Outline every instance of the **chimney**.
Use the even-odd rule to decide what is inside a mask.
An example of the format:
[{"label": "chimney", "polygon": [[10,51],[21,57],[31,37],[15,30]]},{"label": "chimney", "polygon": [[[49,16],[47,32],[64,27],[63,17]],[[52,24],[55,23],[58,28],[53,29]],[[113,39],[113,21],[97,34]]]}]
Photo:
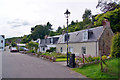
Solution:
[{"label": "chimney", "polygon": [[109,23],[108,19],[106,19],[102,21],[102,24],[104,28],[109,27],[110,29],[110,21]]},{"label": "chimney", "polygon": [[45,35],[44,39],[47,39],[48,35]]},{"label": "chimney", "polygon": [[62,32],[62,36],[63,35],[66,33],[64,29]]}]

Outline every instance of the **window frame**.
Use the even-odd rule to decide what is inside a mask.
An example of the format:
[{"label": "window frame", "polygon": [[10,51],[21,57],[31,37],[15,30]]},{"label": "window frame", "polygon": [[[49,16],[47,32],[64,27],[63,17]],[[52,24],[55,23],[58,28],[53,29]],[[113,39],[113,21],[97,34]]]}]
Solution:
[{"label": "window frame", "polygon": [[86,54],[86,47],[82,47],[82,54]]}]

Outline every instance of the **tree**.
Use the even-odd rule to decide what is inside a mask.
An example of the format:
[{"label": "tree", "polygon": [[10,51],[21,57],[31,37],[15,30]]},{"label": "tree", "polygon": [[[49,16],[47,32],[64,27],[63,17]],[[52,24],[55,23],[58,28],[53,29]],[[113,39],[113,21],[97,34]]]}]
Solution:
[{"label": "tree", "polygon": [[111,55],[114,57],[120,57],[120,33],[118,33],[114,35],[112,41],[111,51]]},{"label": "tree", "polygon": [[60,25],[56,31],[57,32],[59,33],[62,28],[61,29]]},{"label": "tree", "polygon": [[71,25],[75,25],[75,22],[73,21],[71,21]]},{"label": "tree", "polygon": [[47,22],[47,26],[49,30],[53,30],[52,29],[51,27],[53,26],[49,23],[51,22]]},{"label": "tree", "polygon": [[87,18],[90,19],[91,17],[91,11],[92,10],[86,9],[82,17],[83,19],[83,20]]},{"label": "tree", "polygon": [[102,25],[102,21],[106,18],[110,21],[111,28],[114,33],[116,32],[120,32],[120,25],[119,27],[120,23],[120,14],[119,16],[120,12],[120,8],[116,9],[112,11],[108,11],[108,12],[97,15],[95,18],[96,21],[94,22],[94,26],[101,26]]},{"label": "tree", "polygon": [[27,43],[31,41],[31,34],[27,35],[24,35],[22,39],[21,38],[21,43]]},{"label": "tree", "polygon": [[14,42],[12,42],[11,45],[11,47],[16,47],[18,45]]},{"label": "tree", "polygon": [[53,31],[50,31],[50,36],[55,36],[57,33]]},{"label": "tree", "polygon": [[41,39],[45,39],[44,38],[45,35],[49,35],[51,30],[52,30],[51,26],[52,26],[48,21],[46,25],[36,25],[35,27],[31,28],[31,34],[32,32],[31,37],[34,41],[35,40],[39,38]]},{"label": "tree", "polygon": [[115,1],[109,0],[98,0],[98,4],[97,4],[96,8],[99,8],[100,6],[100,10],[105,13],[109,11],[111,11],[115,10],[115,9],[120,7],[120,4],[116,3],[119,1],[117,0],[113,0]]},{"label": "tree", "polygon": [[39,44],[35,42],[32,42],[32,41],[26,44],[26,45],[28,49],[33,50],[34,49],[37,54],[38,46]]}]

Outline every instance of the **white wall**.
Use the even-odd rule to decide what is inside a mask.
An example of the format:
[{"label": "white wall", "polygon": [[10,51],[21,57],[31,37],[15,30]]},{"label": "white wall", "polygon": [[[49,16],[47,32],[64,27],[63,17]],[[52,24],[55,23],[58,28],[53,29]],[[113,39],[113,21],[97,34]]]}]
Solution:
[{"label": "white wall", "polygon": [[[73,48],[73,52],[75,55],[76,56],[81,56],[82,54],[82,47],[86,47],[86,53],[87,55],[96,56],[96,51],[97,53],[97,57],[98,55],[98,43],[94,42],[85,42],[83,43],[69,43],[68,47],[71,47]],[[63,48],[63,52],[61,52],[65,54],[67,51],[67,44],[57,44],[56,47],[56,51],[61,53],[60,48],[62,47]],[[96,44],[97,44],[97,45],[96,46]],[[70,48],[68,48],[68,49],[69,49]]]}]

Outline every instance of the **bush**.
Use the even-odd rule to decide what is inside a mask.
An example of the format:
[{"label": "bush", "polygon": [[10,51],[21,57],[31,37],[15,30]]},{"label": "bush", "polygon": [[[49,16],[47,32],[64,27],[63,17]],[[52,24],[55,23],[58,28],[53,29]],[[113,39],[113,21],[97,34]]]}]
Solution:
[{"label": "bush", "polygon": [[12,42],[11,45],[12,47],[16,47],[18,45],[14,42]]},{"label": "bush", "polygon": [[58,58],[67,58],[67,56],[63,54],[58,56],[56,57]]},{"label": "bush", "polygon": [[100,57],[98,55],[97,57],[93,57],[93,58],[95,61],[99,61],[100,59]]},{"label": "bush", "polygon": [[103,57],[102,55],[102,60],[108,59],[106,58],[108,57],[104,55]]},{"label": "bush", "polygon": [[118,33],[114,35],[112,41],[111,51],[111,55],[114,57],[120,57],[120,33]]},{"label": "bush", "polygon": [[38,57],[43,54],[40,52],[38,54],[37,52],[37,57]]},{"label": "bush", "polygon": [[51,47],[48,51],[47,49],[46,52],[52,52],[56,51],[56,48],[55,47]]},{"label": "bush", "polygon": [[35,50],[30,50],[28,51],[26,52],[28,53],[35,53]]},{"label": "bush", "polygon": [[95,60],[91,57],[93,56],[90,56],[86,59],[90,62],[94,61]]},{"label": "bush", "polygon": [[24,51],[24,49],[22,48],[20,48],[19,51]]},{"label": "bush", "polygon": [[80,61],[82,63],[83,62],[83,58],[80,57],[76,57],[76,61]]}]

